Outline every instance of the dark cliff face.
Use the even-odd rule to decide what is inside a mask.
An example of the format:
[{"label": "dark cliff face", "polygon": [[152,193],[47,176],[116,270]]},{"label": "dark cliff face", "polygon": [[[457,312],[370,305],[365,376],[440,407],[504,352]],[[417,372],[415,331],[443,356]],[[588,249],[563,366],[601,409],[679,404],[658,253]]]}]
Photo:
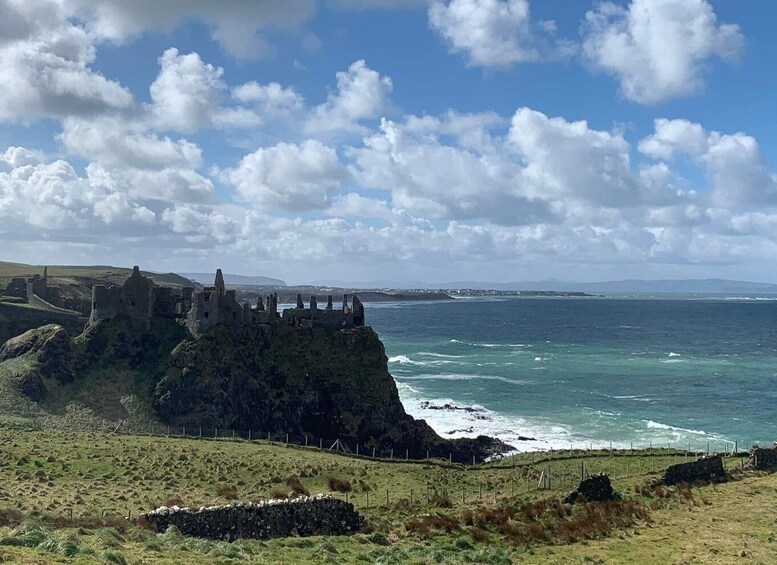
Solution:
[{"label": "dark cliff face", "polygon": [[424,421],[417,421],[405,413],[393,379],[389,373],[384,348],[376,333],[368,327],[334,331],[321,328],[305,329],[259,326],[236,331],[218,327],[197,339],[185,339],[170,355],[165,376],[158,383],[153,394],[153,409],[162,421],[173,425],[208,426],[285,434],[299,441],[306,435],[333,441],[339,439],[353,449],[358,442],[364,451],[374,449],[386,456],[392,448],[396,456],[404,456],[406,449],[412,457],[423,457],[428,449],[432,456],[449,457],[464,462],[482,458],[509,448],[486,438],[476,440],[443,440]]},{"label": "dark cliff face", "polygon": [[45,378],[54,377],[64,386],[77,376],[80,387],[87,387],[90,373],[116,369],[131,380],[134,392],[148,400],[155,417],[163,423],[180,426],[229,429],[285,436],[298,443],[308,437],[341,442],[352,451],[359,444],[363,454],[375,449],[376,455],[404,457],[406,452],[411,458],[442,457],[466,463],[510,450],[509,446],[490,438],[446,440],[438,436],[424,421],[417,421],[405,413],[394,381],[389,373],[384,347],[376,333],[368,327],[338,330],[259,325],[238,329],[216,326],[198,338],[186,337],[185,327],[173,320],[156,320],[148,331],[138,329],[129,318],[119,316],[90,327],[71,342],[66,332],[58,326],[46,326],[9,341],[0,352],[0,359],[29,355],[37,356],[29,374],[20,376],[19,389],[35,401],[46,396]]}]

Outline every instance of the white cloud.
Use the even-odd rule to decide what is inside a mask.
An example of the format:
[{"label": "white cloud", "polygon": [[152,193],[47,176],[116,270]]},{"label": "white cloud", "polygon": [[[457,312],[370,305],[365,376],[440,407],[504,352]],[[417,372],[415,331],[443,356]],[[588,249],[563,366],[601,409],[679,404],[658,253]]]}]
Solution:
[{"label": "white cloud", "polygon": [[448,3],[436,0],[429,5],[429,20],[431,27],[449,43],[452,52],[466,52],[471,66],[503,67],[518,63],[537,60],[540,54],[535,47],[530,22],[530,8],[528,0],[452,0]]},{"label": "white cloud", "polygon": [[95,49],[87,32],[80,26],[68,21],[67,14],[58,3],[52,0],[4,0],[1,5],[3,10],[0,27],[0,88],[0,120],[31,120],[44,117],[58,117],[71,115],[86,116],[131,109],[133,105],[132,94],[117,82],[106,78],[89,67],[95,61]]},{"label": "white cloud", "polygon": [[[0,173],[0,224],[4,238],[13,239],[27,237],[34,233],[57,232],[60,238],[68,239],[86,231],[92,231],[96,234],[105,233],[109,230],[125,234],[145,228],[155,222],[155,214],[138,201],[134,200],[108,180],[100,170],[92,166],[87,167],[85,177],[79,176],[70,164],[63,160],[48,161],[40,159],[39,153],[19,148],[11,148],[0,161],[6,164],[5,171]],[[28,158],[34,153],[36,158]],[[19,160],[21,154],[27,155]]]},{"label": "white cloud", "polygon": [[140,197],[187,202],[201,202],[211,199],[213,188],[212,182],[196,172],[203,165],[200,147],[183,139],[175,141],[167,137],[161,137],[151,133],[132,131],[126,122],[111,117],[92,121],[69,119],[65,121],[59,139],[69,152],[88,159],[102,169],[129,193]]},{"label": "white cloud", "polygon": [[132,0],[61,0],[66,6],[88,22],[90,31],[100,38],[121,42],[148,31],[170,31],[186,20],[195,19],[205,23],[211,30],[211,36],[230,54],[241,59],[252,59],[266,57],[274,52],[263,34],[274,30],[295,29],[312,17],[315,11],[314,0],[285,0],[281,2],[270,0],[231,0],[226,4],[209,0]]},{"label": "white cloud", "polygon": [[689,156],[703,168],[710,183],[712,204],[722,207],[738,208],[750,206],[777,204],[777,176],[769,167],[756,139],[744,133],[724,134],[714,131],[708,132],[699,124],[683,120],[657,119],[654,133],[641,141],[639,147],[641,152],[653,158],[670,159],[676,156]]},{"label": "white cloud", "polygon": [[556,27],[553,21],[532,23],[529,0],[431,0],[428,14],[430,27],[445,39],[453,53],[465,53],[470,66],[505,68],[516,64],[571,55],[575,48],[570,42],[554,40]]},{"label": "white cloud", "polygon": [[251,206],[272,208],[294,211],[301,211],[327,208],[333,193],[339,190],[340,183],[348,177],[348,171],[340,164],[336,151],[316,140],[308,140],[300,144],[280,143],[272,147],[260,149],[243,157],[237,167],[223,171],[221,177],[223,182],[233,185],[239,198]]},{"label": "white cloud", "polygon": [[292,87],[284,87],[278,83],[272,82],[265,84],[260,84],[255,81],[251,81],[235,88],[232,93],[233,97],[241,102],[254,105],[261,115],[278,116],[287,115],[302,110],[304,106],[304,98]]},{"label": "white cloud", "polygon": [[687,96],[703,89],[705,72],[715,56],[729,62],[736,59],[743,47],[744,38],[737,25],[718,23],[713,8],[706,0],[632,0],[627,9],[610,2],[603,2],[586,14],[583,47],[585,57],[593,67],[613,75],[618,79],[624,96],[628,99],[643,104],[654,104],[673,98]]},{"label": "white cloud", "polygon": [[157,128],[189,132],[211,127],[256,127],[262,119],[254,112],[241,107],[233,108],[222,107],[220,101],[222,93],[228,88],[222,79],[223,69],[204,62],[197,53],[181,54],[174,48],[168,48],[159,59],[160,73],[150,87],[150,92],[152,101],[151,110],[154,116],[154,123]]},{"label": "white cloud", "polygon": [[387,109],[390,103],[389,99],[393,86],[391,78],[384,76],[368,67],[363,59],[350,64],[348,70],[336,73],[337,91],[329,95],[326,102],[314,108],[306,125],[308,132],[323,132],[340,130],[351,131],[364,131],[364,127],[359,124],[360,121],[377,118]]}]

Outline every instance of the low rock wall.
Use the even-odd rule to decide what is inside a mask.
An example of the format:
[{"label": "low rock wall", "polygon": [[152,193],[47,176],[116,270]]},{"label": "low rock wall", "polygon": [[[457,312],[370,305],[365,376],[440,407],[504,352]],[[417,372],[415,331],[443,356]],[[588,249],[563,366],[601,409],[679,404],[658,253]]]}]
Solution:
[{"label": "low rock wall", "polygon": [[569,504],[582,501],[607,501],[620,500],[620,496],[612,487],[609,477],[605,474],[596,474],[581,481],[576,490],[572,491],[562,502]]},{"label": "low rock wall", "polygon": [[176,526],[183,535],[212,539],[232,541],[241,538],[265,539],[285,536],[344,535],[358,532],[365,525],[365,520],[354,508],[352,504],[330,497],[319,496],[285,500],[272,500],[258,504],[248,503],[236,503],[231,505],[206,507],[195,510],[187,508],[163,507],[139,517],[159,532],[164,532],[171,525]]},{"label": "low rock wall", "polygon": [[662,481],[664,485],[674,485],[680,483],[690,483],[699,480],[703,480],[707,481],[716,478],[723,478],[726,474],[721,456],[717,455],[715,456],[707,457],[690,462],[673,465],[667,468],[664,473]]},{"label": "low rock wall", "polygon": [[777,448],[753,448],[750,453],[750,457],[753,467],[760,469],[763,469],[777,467]]}]

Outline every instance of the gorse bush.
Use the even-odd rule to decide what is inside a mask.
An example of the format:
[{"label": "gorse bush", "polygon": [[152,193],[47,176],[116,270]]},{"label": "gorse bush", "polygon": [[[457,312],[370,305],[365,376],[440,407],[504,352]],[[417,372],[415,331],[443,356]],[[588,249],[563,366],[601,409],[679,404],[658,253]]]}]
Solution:
[{"label": "gorse bush", "polygon": [[293,475],[288,477],[286,481],[286,485],[291,489],[294,494],[298,495],[309,496],[310,494],[309,490],[306,488],[297,475]]},{"label": "gorse bush", "polygon": [[341,479],[334,477],[327,477],[327,485],[330,491],[345,493],[351,492],[352,488],[351,484],[348,480]]}]

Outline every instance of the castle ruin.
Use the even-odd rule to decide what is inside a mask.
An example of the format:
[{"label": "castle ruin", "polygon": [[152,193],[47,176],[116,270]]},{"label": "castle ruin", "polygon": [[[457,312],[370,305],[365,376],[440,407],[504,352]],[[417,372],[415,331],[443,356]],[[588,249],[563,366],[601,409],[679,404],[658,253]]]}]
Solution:
[{"label": "castle ruin", "polygon": [[296,307],[284,309],[279,315],[277,293],[261,296],[254,307],[246,301],[241,304],[237,301],[235,290],[227,290],[221,270],[217,269],[214,285],[197,292],[193,287],[176,288],[157,286],[135,266],[131,275],[122,286],[92,286],[92,307],[88,325],[94,326],[103,320],[120,315],[130,318],[139,329],[149,329],[153,318],[183,319],[191,335],[198,336],[217,325],[224,325],[234,328],[253,325],[285,325],[301,328],[324,327],[332,329],[339,329],[363,326],[365,319],[363,306],[356,295],[349,306],[347,294],[343,298],[342,308],[334,310],[332,296],[328,296],[327,305],[322,309],[318,308],[316,296],[312,296],[307,309],[298,293]]}]

